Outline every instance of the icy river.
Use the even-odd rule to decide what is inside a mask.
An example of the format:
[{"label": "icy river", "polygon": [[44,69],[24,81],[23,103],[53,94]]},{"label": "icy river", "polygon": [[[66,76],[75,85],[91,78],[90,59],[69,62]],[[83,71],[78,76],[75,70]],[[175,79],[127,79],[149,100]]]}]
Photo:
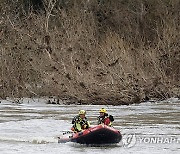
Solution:
[{"label": "icy river", "polygon": [[[20,104],[16,104],[9,101],[5,101],[1,100],[0,107],[0,154],[82,154],[127,154],[131,153],[144,154],[156,154],[161,153],[166,154],[180,154],[180,100],[173,98],[165,101],[155,102],[148,102],[126,106],[96,105],[63,105],[65,104],[57,105],[47,104],[44,99],[38,99],[30,100],[26,99]],[[87,116],[91,122],[92,126],[96,124],[99,109],[103,107],[106,108],[109,114],[113,115],[115,119],[113,126],[117,129],[119,129],[123,136],[122,142],[116,145],[96,146],[88,146],[71,143],[58,143],[57,137],[60,136],[71,128],[71,121],[81,108],[87,111]]]}]

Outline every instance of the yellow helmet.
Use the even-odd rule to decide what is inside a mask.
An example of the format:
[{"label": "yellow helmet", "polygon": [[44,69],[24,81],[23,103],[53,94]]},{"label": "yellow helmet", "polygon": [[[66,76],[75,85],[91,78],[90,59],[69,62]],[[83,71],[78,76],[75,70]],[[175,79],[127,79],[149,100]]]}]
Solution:
[{"label": "yellow helmet", "polygon": [[86,112],[85,110],[80,110],[79,112],[79,116],[80,115],[84,114],[85,116]]},{"label": "yellow helmet", "polygon": [[101,108],[99,112],[102,113],[106,113],[107,112],[106,109],[102,108]]}]

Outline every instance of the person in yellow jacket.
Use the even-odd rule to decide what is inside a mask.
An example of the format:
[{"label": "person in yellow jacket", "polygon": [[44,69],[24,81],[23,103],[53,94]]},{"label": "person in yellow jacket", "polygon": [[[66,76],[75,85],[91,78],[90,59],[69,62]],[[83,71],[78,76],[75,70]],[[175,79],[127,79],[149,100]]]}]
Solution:
[{"label": "person in yellow jacket", "polygon": [[90,124],[88,120],[85,115],[86,113],[86,111],[84,110],[80,110],[78,115],[73,118],[72,122],[73,126],[72,126],[71,130],[75,132],[81,132],[82,130],[87,129],[90,127]]}]

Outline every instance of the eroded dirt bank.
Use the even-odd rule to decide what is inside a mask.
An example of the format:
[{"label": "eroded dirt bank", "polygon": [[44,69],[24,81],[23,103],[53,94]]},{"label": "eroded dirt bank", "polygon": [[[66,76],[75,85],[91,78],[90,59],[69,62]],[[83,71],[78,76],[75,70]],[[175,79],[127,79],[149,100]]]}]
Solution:
[{"label": "eroded dirt bank", "polygon": [[169,0],[165,1],[157,0],[135,0],[129,1],[125,0],[107,1],[100,0],[84,1],[77,0],[69,1],[52,1],[40,0],[35,2],[34,0],[24,1],[20,0],[12,2],[1,0],[0,9],[0,92],[0,98],[13,97],[29,97],[54,96],[63,100],[67,100],[67,103],[92,104],[113,104],[115,105],[137,103],[150,99],[165,99],[171,97],[180,97],[180,47],[179,43],[180,37],[180,0]]}]

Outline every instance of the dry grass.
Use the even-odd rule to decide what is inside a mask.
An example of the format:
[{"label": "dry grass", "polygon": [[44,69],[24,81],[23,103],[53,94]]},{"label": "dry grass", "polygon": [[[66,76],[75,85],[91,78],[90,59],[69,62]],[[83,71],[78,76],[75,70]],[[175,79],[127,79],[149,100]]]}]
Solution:
[{"label": "dry grass", "polygon": [[180,37],[180,21],[179,16],[180,4],[179,0],[154,1],[138,0],[129,1],[125,0],[109,1],[98,1],[94,0],[88,1],[81,1],[76,0],[65,3],[57,1],[44,1],[43,10],[24,9],[23,4],[18,1],[11,5],[3,4],[4,0],[1,3],[0,34],[0,85],[1,91],[0,96],[4,98],[7,97],[56,96],[62,99],[70,99],[76,102],[85,103],[89,102],[119,104],[137,103],[145,99],[152,98],[166,98],[180,95],[179,86],[180,80],[180,47],[179,43]]}]

